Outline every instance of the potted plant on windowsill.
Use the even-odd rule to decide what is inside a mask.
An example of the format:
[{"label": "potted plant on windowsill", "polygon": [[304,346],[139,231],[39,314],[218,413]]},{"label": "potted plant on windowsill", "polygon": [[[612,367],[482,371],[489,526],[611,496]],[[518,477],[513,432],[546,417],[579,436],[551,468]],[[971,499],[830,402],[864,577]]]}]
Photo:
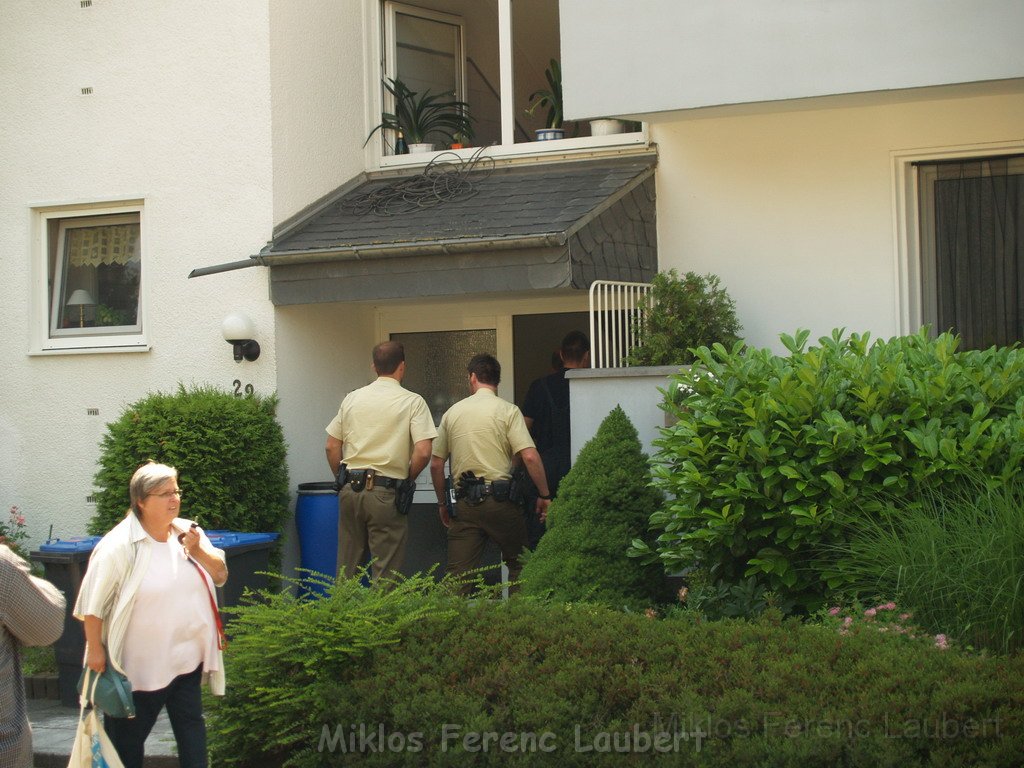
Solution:
[{"label": "potted plant on windowsill", "polygon": [[564,138],[562,88],[560,64],[557,60],[551,58],[549,67],[545,71],[545,75],[549,88],[535,91],[528,97],[532,102],[526,110],[526,114],[533,116],[537,109],[547,106],[546,127],[535,131],[536,137],[538,141],[559,139]]},{"label": "potted plant on windowsill", "polygon": [[384,86],[395,99],[395,112],[383,112],[381,122],[371,130],[364,145],[380,130],[389,130],[401,133],[411,153],[434,150],[434,141],[442,141],[446,144],[452,143],[455,134],[470,139],[473,134],[473,120],[469,113],[468,103],[455,99],[451,94],[425,91],[422,95],[408,88],[401,79],[383,80]]}]

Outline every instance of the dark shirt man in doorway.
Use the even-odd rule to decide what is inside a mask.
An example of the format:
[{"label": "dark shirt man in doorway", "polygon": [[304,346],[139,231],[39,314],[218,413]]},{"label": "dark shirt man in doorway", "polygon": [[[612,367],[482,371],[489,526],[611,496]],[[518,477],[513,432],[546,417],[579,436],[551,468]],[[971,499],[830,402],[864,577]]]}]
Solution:
[{"label": "dark shirt man in doorway", "polygon": [[[567,474],[571,466],[569,381],[565,378],[565,370],[590,367],[590,344],[586,335],[579,331],[571,331],[563,338],[559,352],[564,368],[534,381],[529,387],[522,410],[527,426],[533,437],[543,462],[550,492],[556,497],[561,479]],[[544,532],[543,522],[530,520],[529,545],[532,550]]]}]

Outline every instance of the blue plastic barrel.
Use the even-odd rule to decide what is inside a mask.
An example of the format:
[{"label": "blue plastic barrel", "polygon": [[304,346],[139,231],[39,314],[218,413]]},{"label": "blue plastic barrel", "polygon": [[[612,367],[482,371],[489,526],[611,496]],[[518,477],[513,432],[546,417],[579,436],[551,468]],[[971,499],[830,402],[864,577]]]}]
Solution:
[{"label": "blue plastic barrel", "polygon": [[323,596],[326,592],[326,585],[318,582],[333,582],[337,572],[338,520],[338,497],[334,482],[308,482],[299,484],[295,519],[299,540],[303,593],[312,596]]}]

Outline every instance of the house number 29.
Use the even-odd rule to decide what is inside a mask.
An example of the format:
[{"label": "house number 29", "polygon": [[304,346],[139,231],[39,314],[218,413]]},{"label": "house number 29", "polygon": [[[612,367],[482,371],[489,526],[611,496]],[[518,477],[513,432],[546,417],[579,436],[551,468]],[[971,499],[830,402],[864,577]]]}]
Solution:
[{"label": "house number 29", "polygon": [[254,388],[251,383],[245,384],[243,389],[242,383],[239,379],[233,380],[234,394],[237,398],[243,395],[252,395],[254,392]]}]

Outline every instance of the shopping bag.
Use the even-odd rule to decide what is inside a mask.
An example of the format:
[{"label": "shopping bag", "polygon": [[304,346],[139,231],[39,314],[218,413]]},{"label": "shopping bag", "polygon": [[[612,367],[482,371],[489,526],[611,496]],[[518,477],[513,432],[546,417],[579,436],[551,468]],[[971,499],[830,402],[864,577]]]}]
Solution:
[{"label": "shopping bag", "polygon": [[124,768],[114,746],[106,734],[98,717],[95,709],[91,709],[86,713],[83,705],[68,768]]}]

